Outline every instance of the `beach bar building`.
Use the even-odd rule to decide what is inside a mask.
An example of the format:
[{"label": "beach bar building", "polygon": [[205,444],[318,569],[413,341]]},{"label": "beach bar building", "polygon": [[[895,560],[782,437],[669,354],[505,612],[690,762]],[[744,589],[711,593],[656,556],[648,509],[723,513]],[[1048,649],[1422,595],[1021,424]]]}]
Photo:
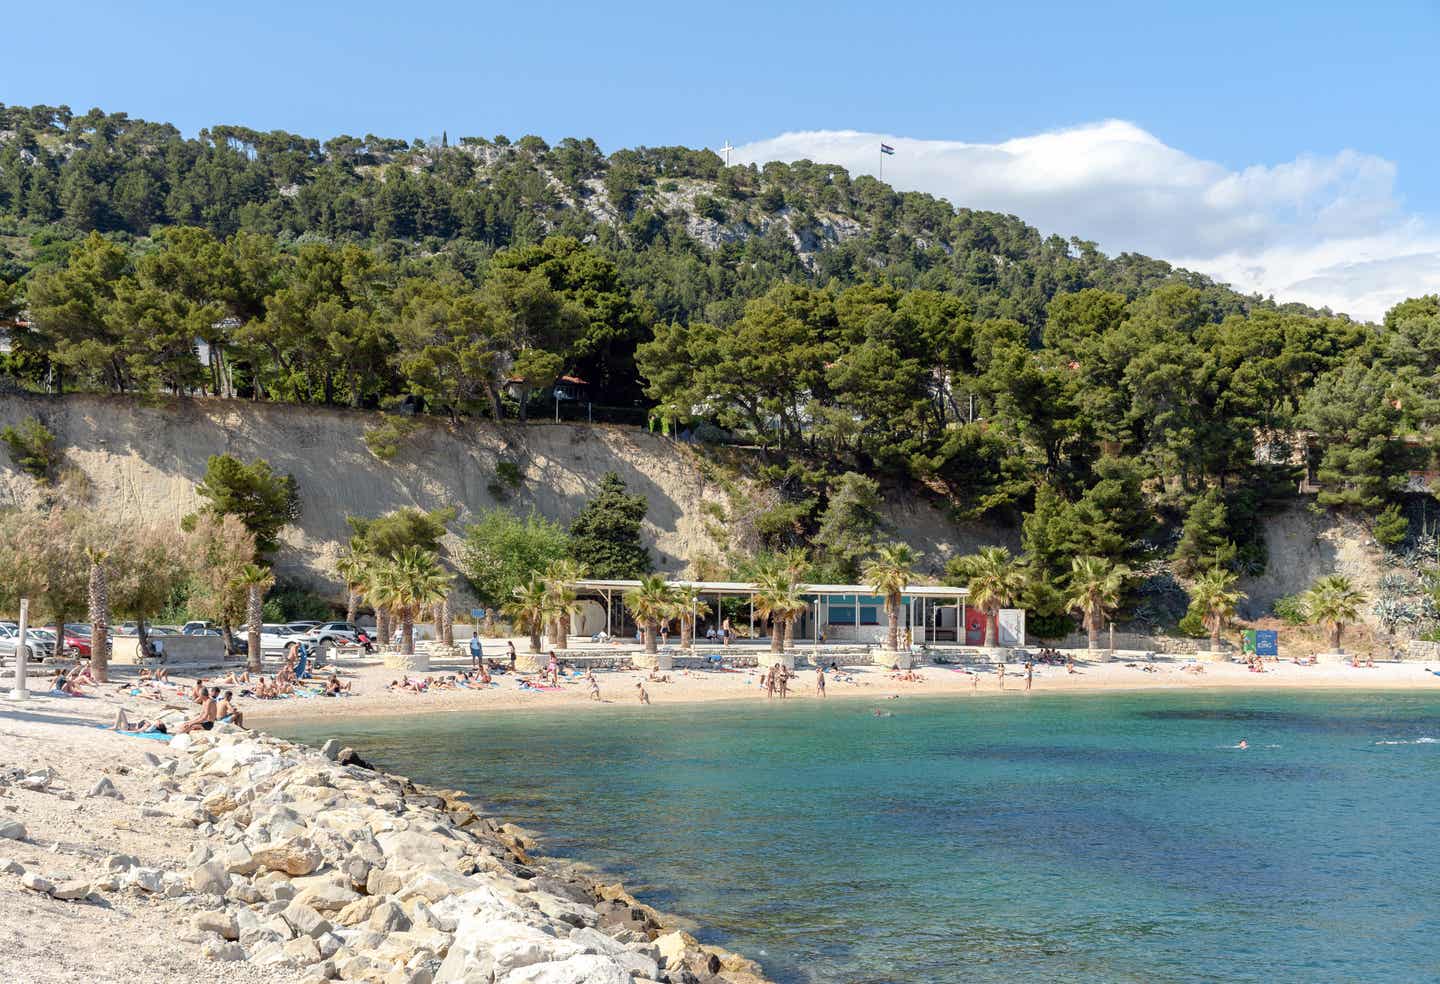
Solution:
[{"label": "beach bar building", "polygon": [[[874,595],[870,586],[850,584],[802,584],[799,591],[808,608],[795,624],[795,643],[883,645],[888,627],[884,596]],[[983,614],[967,605],[968,590],[960,586],[912,584],[902,595],[899,624],[902,635],[907,632],[912,645],[978,646],[983,642],[985,626]],[[695,588],[712,613],[697,622],[697,637],[704,639],[709,629],[718,629],[722,618],[722,601],[731,599],[740,601],[741,620],[732,619],[732,628],[752,639],[765,637],[766,625],[754,612],[754,598],[759,590],[757,583],[674,580],[673,586]],[[572,584],[578,595],[596,602],[596,609],[584,618],[581,632],[592,635],[602,630],[609,636],[629,635],[635,628],[623,607],[623,593],[640,585],[636,580],[581,579]],[[999,644],[1014,647],[1024,645],[1023,615],[1018,621],[1001,618]]]}]

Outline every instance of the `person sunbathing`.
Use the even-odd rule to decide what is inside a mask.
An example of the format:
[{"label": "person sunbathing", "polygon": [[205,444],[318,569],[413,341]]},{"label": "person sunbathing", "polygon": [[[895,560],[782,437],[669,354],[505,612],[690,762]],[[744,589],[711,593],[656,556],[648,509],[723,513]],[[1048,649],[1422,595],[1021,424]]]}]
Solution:
[{"label": "person sunbathing", "polygon": [[208,691],[204,684],[204,678],[197,677],[194,685],[189,692],[189,698],[193,703],[202,704],[208,699]]},{"label": "person sunbathing", "polygon": [[325,683],[324,696],[339,696],[342,694],[348,694],[351,692],[352,682],[341,683],[336,674],[332,673]]},{"label": "person sunbathing", "polygon": [[66,675],[70,683],[77,685],[81,684],[98,685],[98,681],[94,677],[89,665],[76,664]]},{"label": "person sunbathing", "polygon": [[57,696],[71,696],[80,697],[87,696],[80,690],[79,685],[70,680],[63,670],[57,669],[51,684],[50,693]]},{"label": "person sunbathing", "polygon": [[650,682],[665,683],[671,682],[669,675],[663,675],[658,672],[658,668],[652,668],[647,677]]},{"label": "person sunbathing", "polygon": [[236,726],[243,728],[243,714],[233,705],[233,691],[226,691],[217,708],[218,720],[223,723],[232,723]]},{"label": "person sunbathing", "polygon": [[133,734],[143,734],[147,733],[168,734],[167,727],[160,718],[144,719],[132,722],[128,717],[124,708],[118,708],[116,718],[110,730]]},{"label": "person sunbathing", "polygon": [[238,674],[232,670],[226,677],[217,682],[229,685],[247,684],[251,682],[251,676],[247,670]]},{"label": "person sunbathing", "polygon": [[160,668],[154,670],[142,668],[139,674],[139,681],[169,682],[169,674],[168,669]]}]

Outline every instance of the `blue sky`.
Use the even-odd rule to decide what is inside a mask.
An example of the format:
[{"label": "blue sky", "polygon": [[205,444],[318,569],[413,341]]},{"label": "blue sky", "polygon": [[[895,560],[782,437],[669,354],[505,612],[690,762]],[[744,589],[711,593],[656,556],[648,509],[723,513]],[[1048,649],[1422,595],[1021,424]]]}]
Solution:
[{"label": "blue sky", "polygon": [[[175,123],[189,134],[219,121],[321,136],[369,132],[403,138],[494,133],[594,136],[606,150],[638,144],[718,145],[727,138],[755,159],[834,150],[834,131],[856,131],[859,149],[881,134],[909,140],[886,170],[897,184],[946,195],[957,203],[1010,210],[1050,231],[1096,238],[1111,252],[1132,247],[1202,264],[1242,284],[1299,294],[1335,288],[1354,304],[1379,302],[1323,273],[1342,263],[1351,282],[1360,264],[1409,262],[1430,247],[1430,217],[1440,209],[1440,185],[1432,180],[1440,9],[1433,3],[1158,4],[1154,3],[622,3],[274,3],[261,1],[204,12],[182,3],[66,3],[58,23],[55,6],[26,3],[6,12],[7,35],[28,40],[0,83],[0,101],[102,108]],[[1039,190],[1032,179],[1016,193],[993,174],[969,201],[972,162],[953,165],[946,153],[998,147],[1057,132],[1120,136],[1107,147],[1136,147],[1160,169],[1202,162],[1188,191],[1204,205],[1229,175],[1243,181],[1254,167],[1272,175],[1259,201],[1247,190],[1237,209],[1261,212],[1285,232],[1268,238],[1249,225],[1233,250],[1224,242],[1225,228],[1247,226],[1231,200],[1222,224],[1195,240],[1150,226],[1195,221],[1188,209],[1148,211],[1152,198],[1178,193],[1160,172],[1152,183],[1070,174]],[[1313,237],[1370,241],[1370,252],[1336,249],[1279,273],[1253,262],[1257,248],[1297,250]],[[1297,188],[1272,174],[1298,164],[1332,169]],[[1063,157],[1095,148],[1089,138],[1048,148]],[[1103,155],[1122,179],[1131,177],[1125,156]],[[867,169],[869,155],[855,149],[846,165]],[[1053,157],[1029,155],[1028,165],[1044,173]],[[928,150],[929,167],[906,167]],[[1131,130],[1100,129],[1118,120]]]}]

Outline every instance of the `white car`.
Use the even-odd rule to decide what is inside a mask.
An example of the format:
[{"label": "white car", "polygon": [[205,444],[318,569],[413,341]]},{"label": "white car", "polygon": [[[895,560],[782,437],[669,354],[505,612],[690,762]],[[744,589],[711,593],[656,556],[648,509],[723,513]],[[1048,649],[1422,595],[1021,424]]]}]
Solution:
[{"label": "white car", "polygon": [[351,623],[342,621],[320,623],[304,635],[305,641],[318,645],[337,644],[352,644],[357,642],[357,627]]}]

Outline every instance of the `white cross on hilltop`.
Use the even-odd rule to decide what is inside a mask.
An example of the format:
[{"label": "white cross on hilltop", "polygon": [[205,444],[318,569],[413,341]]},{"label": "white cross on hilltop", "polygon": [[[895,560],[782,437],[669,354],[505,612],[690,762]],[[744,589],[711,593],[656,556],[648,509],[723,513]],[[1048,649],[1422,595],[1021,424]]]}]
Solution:
[{"label": "white cross on hilltop", "polygon": [[730,166],[730,154],[735,148],[732,147],[727,139],[724,145],[720,150],[721,152],[725,154],[726,165]]}]

